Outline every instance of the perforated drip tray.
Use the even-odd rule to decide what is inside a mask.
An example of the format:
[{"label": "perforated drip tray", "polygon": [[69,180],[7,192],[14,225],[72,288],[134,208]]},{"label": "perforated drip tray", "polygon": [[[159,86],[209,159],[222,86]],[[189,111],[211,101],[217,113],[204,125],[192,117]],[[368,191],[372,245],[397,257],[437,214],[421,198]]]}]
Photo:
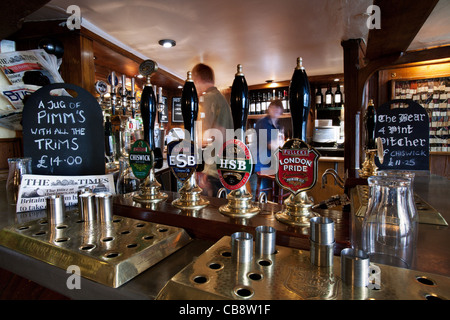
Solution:
[{"label": "perforated drip tray", "polygon": [[[428,224],[440,225],[445,226],[449,225],[439,212],[433,207],[419,196],[416,194],[414,194],[414,198],[418,214],[419,223]],[[357,185],[356,188],[356,193],[354,192],[351,193],[352,197],[352,202],[355,207],[355,215],[363,217],[366,211],[369,197],[369,186],[363,185]]]},{"label": "perforated drip tray", "polygon": [[50,225],[45,218],[7,227],[0,231],[0,245],[4,246],[65,270],[72,265],[79,266],[81,276],[99,283],[115,288],[120,286],[171,254],[188,243],[191,239],[184,229],[137,220],[114,215],[112,223],[103,224],[98,221],[86,222],[78,220],[78,213],[74,211],[66,214],[66,219],[62,225]]},{"label": "perforated drip tray", "polygon": [[226,236],[221,239],[190,264],[172,278],[161,291],[157,298],[162,300],[229,299],[281,300],[300,299],[322,299],[326,300],[357,299],[403,300],[408,299],[450,299],[450,278],[437,275],[383,265],[376,265],[380,268],[374,276],[379,277],[374,283],[380,285],[380,289],[356,288],[344,284],[340,277],[340,257],[334,256],[333,268],[317,267],[311,264],[309,251],[303,251],[296,249],[278,246],[276,254],[260,256],[253,255],[253,260],[247,263],[238,264],[232,260],[230,237]]}]

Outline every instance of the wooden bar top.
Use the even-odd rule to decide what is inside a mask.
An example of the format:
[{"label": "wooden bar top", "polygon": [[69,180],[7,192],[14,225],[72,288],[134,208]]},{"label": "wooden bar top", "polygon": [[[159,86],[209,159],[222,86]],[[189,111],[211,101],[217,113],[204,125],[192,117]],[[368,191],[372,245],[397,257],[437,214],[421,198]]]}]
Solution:
[{"label": "wooden bar top", "polygon": [[[172,201],[179,197],[178,193],[163,191],[169,195],[167,200],[158,204],[147,206],[134,202],[131,194],[114,198],[114,214],[123,216],[183,228],[194,238],[216,241],[226,235],[230,236],[233,232],[248,232],[255,235],[254,229],[258,226],[262,225],[274,227],[277,231],[276,238],[276,244],[306,250],[310,249],[309,227],[290,226],[280,222],[276,219],[275,214],[282,210],[283,206],[271,203],[257,204],[261,209],[260,213],[250,218],[241,218],[237,219],[226,216],[219,212],[219,207],[227,203],[227,199],[206,197],[210,202],[209,206],[197,211],[181,210],[171,205]],[[348,212],[322,209],[314,209],[319,214],[333,219],[335,223],[335,254],[339,254],[342,249],[350,246]]]}]

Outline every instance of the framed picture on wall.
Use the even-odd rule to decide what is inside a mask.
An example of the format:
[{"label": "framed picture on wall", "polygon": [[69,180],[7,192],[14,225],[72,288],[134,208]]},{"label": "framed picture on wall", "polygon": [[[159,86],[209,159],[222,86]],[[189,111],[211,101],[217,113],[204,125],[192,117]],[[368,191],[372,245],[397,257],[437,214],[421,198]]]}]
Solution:
[{"label": "framed picture on wall", "polygon": [[172,122],[183,122],[183,117],[181,107],[181,97],[174,97],[172,100]]}]

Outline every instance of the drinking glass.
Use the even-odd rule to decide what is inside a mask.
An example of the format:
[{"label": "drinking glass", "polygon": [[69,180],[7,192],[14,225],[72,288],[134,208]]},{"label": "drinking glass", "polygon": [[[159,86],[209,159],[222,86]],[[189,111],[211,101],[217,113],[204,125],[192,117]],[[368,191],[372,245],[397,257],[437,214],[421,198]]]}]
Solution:
[{"label": "drinking glass", "polygon": [[25,174],[30,174],[32,171],[32,160],[29,156],[25,158],[8,158],[9,171],[7,180],[6,187],[7,200],[10,205],[16,205],[17,203],[19,190],[21,182],[22,176]]},{"label": "drinking glass", "polygon": [[132,169],[129,163],[127,158],[121,157],[119,160],[119,169],[120,167],[119,176],[116,185],[116,190],[117,194],[124,194],[136,191],[139,191],[140,180],[136,178],[132,171]]},{"label": "drinking glass", "polygon": [[370,195],[367,208],[362,227],[362,237],[363,249],[369,256],[371,262],[385,264],[398,267],[407,268],[411,268],[415,247],[415,242],[414,229],[411,210],[408,199],[408,194],[410,186],[410,180],[398,177],[384,176],[373,176],[368,178],[369,190]]},{"label": "drinking glass", "polygon": [[414,181],[415,173],[411,171],[405,170],[381,170],[377,172],[378,177],[379,176],[387,176],[404,178],[409,180],[410,184],[408,192],[408,204],[410,207],[411,218],[413,222],[414,227],[417,227],[418,221],[418,213],[414,197]]}]

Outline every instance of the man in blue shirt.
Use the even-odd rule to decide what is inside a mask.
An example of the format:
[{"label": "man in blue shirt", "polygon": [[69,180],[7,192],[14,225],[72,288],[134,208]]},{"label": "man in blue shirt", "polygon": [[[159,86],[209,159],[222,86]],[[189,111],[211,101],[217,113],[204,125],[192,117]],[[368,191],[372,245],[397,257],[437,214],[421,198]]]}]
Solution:
[{"label": "man in blue shirt", "polygon": [[[273,100],[268,107],[266,116],[257,121],[255,128],[257,140],[257,155],[254,159],[255,163],[255,171],[250,180],[252,193],[257,200],[259,195],[255,195],[257,179],[256,172],[266,171],[268,174],[275,174],[276,165],[272,160],[272,155],[276,150],[284,141],[280,141],[279,134],[283,129],[282,128],[278,121],[283,112],[282,100]],[[268,182],[263,179],[260,189],[263,189]]]}]

